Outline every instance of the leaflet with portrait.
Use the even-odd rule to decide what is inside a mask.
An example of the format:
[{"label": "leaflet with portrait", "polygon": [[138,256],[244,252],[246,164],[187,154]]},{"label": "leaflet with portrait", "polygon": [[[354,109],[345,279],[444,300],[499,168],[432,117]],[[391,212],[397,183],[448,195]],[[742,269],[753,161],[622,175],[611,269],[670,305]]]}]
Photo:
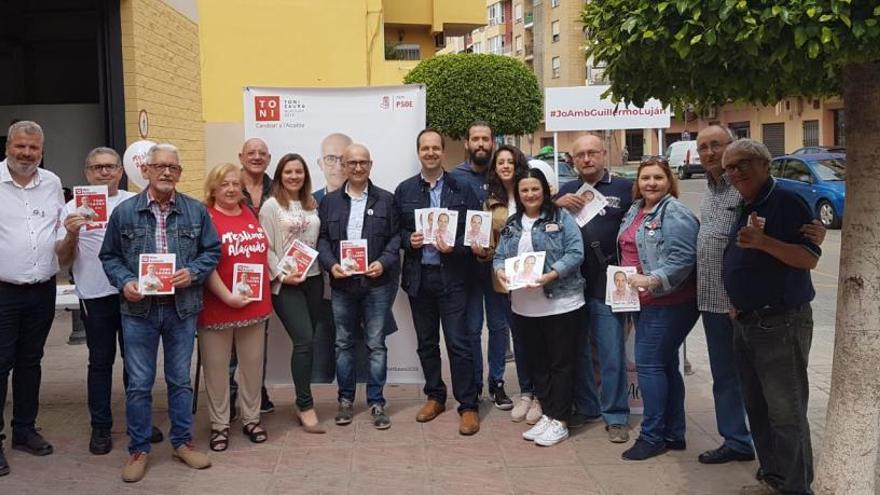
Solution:
[{"label": "leaflet with portrait", "polygon": [[344,272],[349,275],[357,275],[366,273],[367,267],[367,239],[355,239],[353,240],[342,240],[340,243],[340,264]]},{"label": "leaflet with portrait", "polygon": [[318,257],[318,251],[310,247],[299,239],[295,239],[285,254],[279,261],[277,268],[285,277],[292,273],[298,276],[307,272]]},{"label": "leaflet with portrait", "polygon": [[172,295],[176,292],[172,284],[172,279],[176,269],[176,255],[172,253],[162,254],[139,254],[139,292],[144,295]]},{"label": "leaflet with portrait", "polygon": [[75,210],[74,212],[81,215],[87,219],[86,230],[100,229],[105,228],[108,220],[108,201],[109,203],[108,188],[106,185],[91,185],[89,186],[75,186],[73,189]]},{"label": "leaflet with portrait", "polygon": [[464,246],[476,246],[488,248],[490,244],[491,226],[491,213],[489,212],[474,210],[467,210],[466,215],[464,242]]},{"label": "leaflet with portrait", "polygon": [[612,312],[631,312],[640,310],[640,303],[638,291],[630,286],[630,278],[638,273],[636,267],[628,266],[627,267],[610,265],[607,268],[606,295],[606,304],[611,307]]},{"label": "leaflet with portrait", "polygon": [[449,210],[441,207],[437,212],[433,242],[436,247],[438,239],[442,238],[447,246],[454,246],[455,244],[458,222],[458,212],[454,210]]},{"label": "leaflet with portrait", "polygon": [[434,244],[435,220],[441,208],[421,208],[414,210],[415,230],[423,234],[423,244]]},{"label": "leaflet with portrait", "polygon": [[544,264],[546,255],[545,251],[523,253],[514,257],[505,259],[505,275],[508,281],[507,288],[511,291],[534,286],[543,273]]},{"label": "leaflet with portrait", "polygon": [[588,183],[584,183],[574,194],[584,199],[585,205],[577,213],[575,218],[579,227],[583,227],[598,214],[603,211],[608,202],[607,198],[599,192]]}]

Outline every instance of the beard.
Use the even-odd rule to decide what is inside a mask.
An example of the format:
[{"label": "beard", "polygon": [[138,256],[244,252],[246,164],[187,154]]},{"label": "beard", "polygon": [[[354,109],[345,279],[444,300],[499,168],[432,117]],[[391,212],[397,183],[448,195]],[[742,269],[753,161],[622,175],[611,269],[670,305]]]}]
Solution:
[{"label": "beard", "polygon": [[[471,163],[480,167],[483,167],[488,165],[491,159],[491,153],[488,151],[482,150],[478,150],[475,152],[468,152],[469,160]],[[478,152],[483,151],[484,155],[479,155]]]},{"label": "beard", "polygon": [[15,175],[22,176],[30,176],[34,174],[39,165],[39,161],[33,162],[34,163],[20,162],[12,158],[13,157],[8,157],[7,162],[11,170]]}]

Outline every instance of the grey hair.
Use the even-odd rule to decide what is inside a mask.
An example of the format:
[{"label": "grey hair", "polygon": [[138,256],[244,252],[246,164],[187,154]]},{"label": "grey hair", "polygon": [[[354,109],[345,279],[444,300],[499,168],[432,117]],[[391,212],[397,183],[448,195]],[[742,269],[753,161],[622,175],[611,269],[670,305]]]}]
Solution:
[{"label": "grey hair", "polygon": [[731,128],[727,126],[719,124],[712,124],[699,131],[702,132],[708,129],[714,128],[718,128],[724,131],[729,138],[731,142],[737,140],[737,136]]},{"label": "grey hair", "polygon": [[745,154],[752,158],[758,158],[769,164],[772,159],[772,156],[767,147],[763,143],[747,138],[743,138],[734,141],[730,144],[727,147],[721,160],[725,162],[729,154],[740,152]]},{"label": "grey hair", "polygon": [[152,164],[156,153],[161,151],[173,153],[179,162],[179,153],[178,148],[173,145],[169,143],[161,143],[153,145],[148,151],[147,154],[147,162]]},{"label": "grey hair", "polygon": [[44,138],[44,134],[40,125],[35,122],[26,120],[21,120],[10,125],[7,134],[8,139],[12,140],[12,137],[18,133],[22,133],[30,135],[38,135],[42,141]]},{"label": "grey hair", "polygon": [[113,156],[117,165],[121,165],[121,159],[117,151],[111,148],[101,146],[103,147],[97,147],[91,150],[87,155],[85,160],[85,164],[87,167],[89,163],[95,156],[104,154]]}]

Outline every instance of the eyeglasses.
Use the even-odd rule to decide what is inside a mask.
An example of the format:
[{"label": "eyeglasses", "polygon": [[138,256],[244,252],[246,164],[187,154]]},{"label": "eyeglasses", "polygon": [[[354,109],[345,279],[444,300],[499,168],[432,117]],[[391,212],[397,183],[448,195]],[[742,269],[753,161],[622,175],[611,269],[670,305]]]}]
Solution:
[{"label": "eyeglasses", "polygon": [[342,159],[344,158],[340,155],[335,155],[329,154],[322,156],[322,160],[325,165],[332,166],[343,165]]},{"label": "eyeglasses", "polygon": [[745,158],[735,162],[729,163],[723,166],[724,173],[729,175],[735,172],[742,173],[750,169],[754,163],[753,159]]},{"label": "eyeglasses", "polygon": [[147,165],[149,167],[162,173],[167,172],[171,173],[172,175],[176,175],[182,173],[182,166],[175,164],[162,164],[152,163]]},{"label": "eyeglasses", "polygon": [[344,163],[345,167],[349,169],[353,170],[359,167],[366,169],[370,167],[373,161],[367,160],[350,160],[345,162]]},{"label": "eyeglasses", "polygon": [[716,141],[709,143],[705,143],[701,145],[697,148],[698,153],[705,153],[711,150],[712,152],[717,153],[725,149],[730,143],[730,141],[724,143],[720,143]]},{"label": "eyeglasses", "polygon": [[85,168],[90,171],[99,173],[108,172],[112,172],[120,168],[118,164],[97,164],[93,165],[89,165]]},{"label": "eyeglasses", "polygon": [[604,151],[591,150],[585,151],[577,153],[572,157],[577,160],[582,160],[586,157],[593,159],[601,157]]}]

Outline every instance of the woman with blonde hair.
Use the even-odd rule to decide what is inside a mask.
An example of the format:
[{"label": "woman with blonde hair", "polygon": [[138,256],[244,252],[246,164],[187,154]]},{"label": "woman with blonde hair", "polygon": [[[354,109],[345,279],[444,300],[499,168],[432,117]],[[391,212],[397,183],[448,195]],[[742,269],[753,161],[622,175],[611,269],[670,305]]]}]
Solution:
[{"label": "woman with blonde hair", "polygon": [[198,340],[203,365],[211,424],[210,448],[214,451],[224,451],[228,448],[230,411],[229,364],[234,344],[238,359],[239,407],[244,432],[255,444],[267,441],[267,433],[260,423],[260,408],[264,347],[264,323],[272,313],[268,297],[257,300],[235,292],[234,267],[237,263],[257,264],[263,267],[262,288],[259,293],[268,294],[268,242],[254,213],[244,204],[240,166],[227,163],[216,167],[209,172],[205,184],[205,204],[222,243],[220,260],[214,272],[209,276],[204,294],[204,308],[199,317]]}]

